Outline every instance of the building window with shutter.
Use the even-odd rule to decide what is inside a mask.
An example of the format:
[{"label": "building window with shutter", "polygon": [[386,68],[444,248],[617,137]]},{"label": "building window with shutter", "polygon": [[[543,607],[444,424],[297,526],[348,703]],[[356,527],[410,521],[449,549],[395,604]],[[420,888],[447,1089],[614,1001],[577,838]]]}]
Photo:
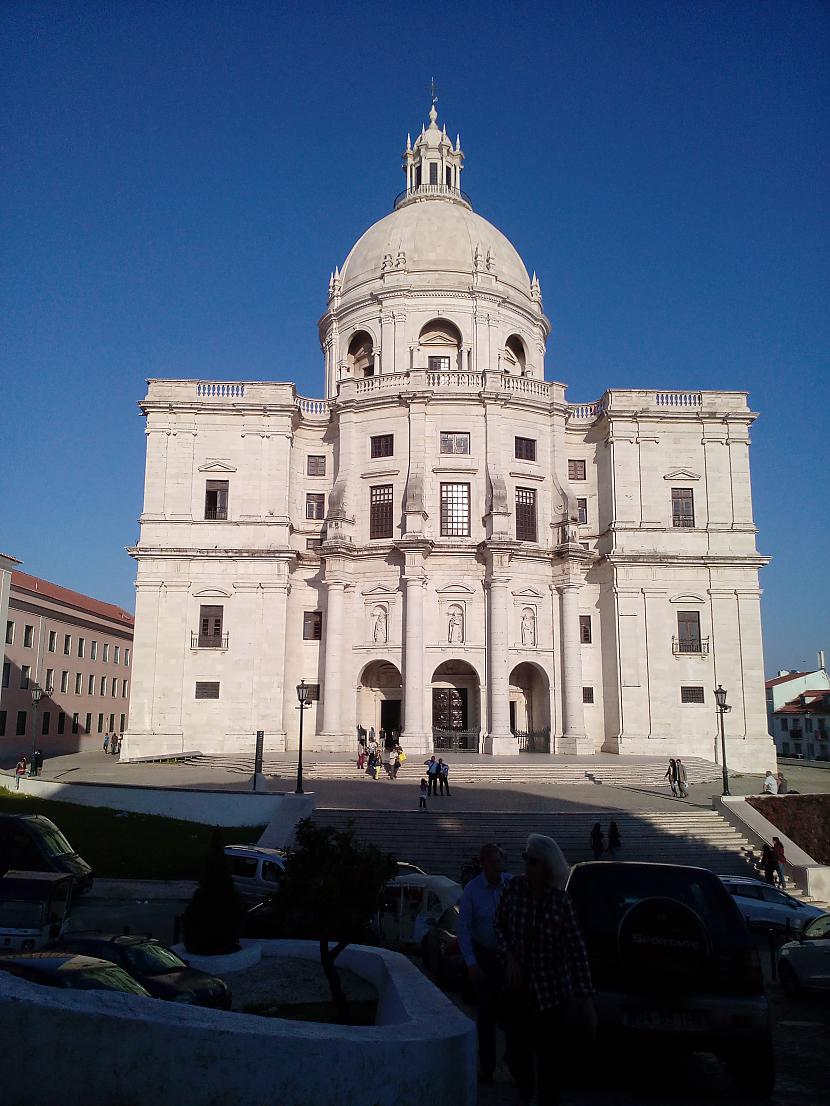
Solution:
[{"label": "building window with shutter", "polygon": [[92,732],[92,713],[87,713],[85,717],[85,732],[88,734]]},{"label": "building window with shutter", "polygon": [[583,704],[594,704],[594,687],[583,687]]},{"label": "building window with shutter", "polygon": [[520,541],[537,542],[536,492],[534,489],[516,487],[516,538]]},{"label": "building window with shutter", "polygon": [[93,661],[97,660],[98,645],[97,641],[93,639],[91,643],[90,659]]},{"label": "building window with shutter", "polygon": [[440,435],[440,453],[443,455],[469,455],[470,451],[470,434],[465,432],[442,432]]},{"label": "building window with shutter", "polygon": [[440,483],[440,514],[441,536],[456,537],[469,537],[471,520],[470,507],[470,483]]},{"label": "building window with shutter", "polygon": [[14,638],[15,624],[13,620],[7,620],[6,624],[5,643],[10,645],[14,643]]},{"label": "building window with shutter", "polygon": [[50,730],[51,714],[50,710],[43,713],[42,726],[42,735],[49,735]]},{"label": "building window with shutter", "polygon": [[306,538],[305,546],[307,551],[317,551],[321,549],[322,539],[318,537]]},{"label": "building window with shutter", "polygon": [[514,454],[516,459],[530,461],[536,461],[536,440],[524,437],[516,436],[514,442]]},{"label": "building window with shutter", "polygon": [[34,626],[26,624],[28,625],[24,625],[24,647],[31,648],[33,647],[34,631]]},{"label": "building window with shutter", "polygon": [[702,653],[702,646],[700,620],[700,614],[696,611],[678,611],[677,618],[678,635],[677,640],[677,653]]},{"label": "building window with shutter", "polygon": [[220,685],[219,682],[213,681],[197,681],[195,684],[195,699],[204,699],[219,700]]},{"label": "building window with shutter", "polygon": [[97,722],[97,731],[99,734],[103,732],[104,726],[104,714],[99,712]]},{"label": "building window with shutter", "polygon": [[205,520],[220,521],[228,520],[228,503],[229,481],[225,480],[207,480],[206,484],[205,499]]},{"label": "building window with shutter", "polygon": [[326,475],[326,455],[308,455],[307,460],[307,475],[321,477]]},{"label": "building window with shutter", "polygon": [[590,615],[579,615],[580,642],[583,644],[588,644],[592,643],[592,619]]},{"label": "building window with shutter", "polygon": [[82,695],[82,683],[83,677],[81,673],[76,673],[75,678],[75,695]]},{"label": "building window with shutter", "polygon": [[61,675],[61,680],[60,689],[62,693],[68,693],[69,672],[64,670]]},{"label": "building window with shutter", "polygon": [[704,704],[704,690],[702,686],[687,686],[681,688],[681,704]]},{"label": "building window with shutter", "polygon": [[10,681],[11,661],[3,661],[2,678],[2,687],[7,689],[10,685]]},{"label": "building window with shutter", "polygon": [[53,631],[49,631],[48,638],[48,652],[56,652],[57,635],[57,631],[51,630]]},{"label": "building window with shutter", "polygon": [[305,611],[303,618],[303,640],[321,640],[322,636],[322,612],[318,611]]},{"label": "building window with shutter", "polygon": [[79,716],[77,712],[72,714],[71,731],[72,734],[77,734],[79,725]]},{"label": "building window with shutter", "polygon": [[223,605],[200,605],[199,613],[198,648],[222,648],[226,643],[223,631]]},{"label": "building window with shutter", "polygon": [[321,493],[307,493],[306,498],[306,519],[311,520],[323,520],[325,517],[325,496]]},{"label": "building window with shutter", "polygon": [[574,481],[582,481],[586,480],[586,463],[584,460],[568,459],[568,479]]},{"label": "building window with shutter", "polygon": [[18,711],[16,723],[16,736],[25,736],[26,732],[27,714],[25,710],[23,711]]},{"label": "building window with shutter", "polygon": [[64,647],[63,649],[64,655],[71,655],[71,635],[67,634],[64,637]]},{"label": "building window with shutter", "polygon": [[693,489],[689,488],[671,488],[672,504],[672,520],[674,528],[693,528],[695,524]]},{"label": "building window with shutter", "polygon": [[58,713],[57,732],[59,735],[63,735],[65,731],[66,713],[62,711]]},{"label": "building window with shutter", "polygon": [[371,458],[380,458],[393,456],[394,452],[394,436],[390,434],[371,436],[370,443],[370,454]]},{"label": "building window with shutter", "polygon": [[370,540],[391,538],[393,534],[393,485],[383,485],[370,488]]},{"label": "building window with shutter", "polygon": [[7,711],[5,710],[0,710],[0,737],[6,736]]},{"label": "building window with shutter", "polygon": [[31,671],[31,665],[21,665],[20,672],[20,681],[19,686],[21,690],[26,690],[29,688]]},{"label": "building window with shutter", "polygon": [[587,525],[588,519],[587,498],[577,498],[577,520],[579,525]]}]

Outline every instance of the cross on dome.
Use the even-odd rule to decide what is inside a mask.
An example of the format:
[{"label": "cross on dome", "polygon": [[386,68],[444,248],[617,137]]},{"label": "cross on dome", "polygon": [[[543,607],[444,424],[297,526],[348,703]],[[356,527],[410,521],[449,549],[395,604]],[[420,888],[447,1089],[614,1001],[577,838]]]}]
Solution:
[{"label": "cross on dome", "polygon": [[433,80],[431,103],[428,126],[422,126],[421,133],[413,144],[409,133],[403,157],[403,170],[406,176],[406,190],[396,200],[395,207],[426,199],[441,199],[459,203],[471,207],[470,200],[461,192],[460,181],[464,158],[458,134],[454,146],[446,131],[446,126],[438,127],[437,97]]}]

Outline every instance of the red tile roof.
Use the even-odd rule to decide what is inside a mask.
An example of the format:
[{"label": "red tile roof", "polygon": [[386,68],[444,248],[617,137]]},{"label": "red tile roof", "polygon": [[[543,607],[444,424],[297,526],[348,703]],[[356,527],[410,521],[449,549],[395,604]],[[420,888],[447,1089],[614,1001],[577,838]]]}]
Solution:
[{"label": "red tile roof", "polygon": [[[775,714],[785,713],[789,714],[808,713],[815,713],[817,709],[823,713],[826,708],[825,700],[830,699],[830,689],[826,688],[808,690],[801,693],[795,698],[778,709]],[[810,701],[805,703],[805,697]]]},{"label": "red tile roof", "polygon": [[807,672],[794,671],[782,676],[770,679],[765,682],[765,687],[769,688],[810,674]]},{"label": "red tile roof", "polygon": [[115,605],[104,602],[19,571],[12,571],[12,588],[25,592],[42,596],[81,610],[111,619],[133,629],[134,619],[130,613]]}]

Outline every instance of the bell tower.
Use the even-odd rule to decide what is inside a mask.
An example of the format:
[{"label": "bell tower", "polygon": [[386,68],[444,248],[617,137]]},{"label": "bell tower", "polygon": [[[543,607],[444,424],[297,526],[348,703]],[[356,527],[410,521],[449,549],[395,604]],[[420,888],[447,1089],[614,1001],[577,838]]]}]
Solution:
[{"label": "bell tower", "polygon": [[471,206],[468,199],[461,191],[460,183],[464,157],[458,135],[454,146],[446,131],[446,126],[439,128],[437,120],[436,98],[434,94],[429,114],[429,127],[424,126],[414,145],[409,134],[403,157],[403,168],[406,178],[406,191],[397,199],[396,208],[412,202],[429,198],[447,198]]}]

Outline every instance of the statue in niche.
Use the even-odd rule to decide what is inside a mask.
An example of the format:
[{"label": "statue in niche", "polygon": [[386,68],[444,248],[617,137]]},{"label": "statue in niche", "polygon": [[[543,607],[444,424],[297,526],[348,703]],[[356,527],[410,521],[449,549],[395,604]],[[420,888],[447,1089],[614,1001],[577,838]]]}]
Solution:
[{"label": "statue in niche", "polygon": [[375,609],[373,616],[373,624],[372,629],[373,641],[376,643],[387,643],[387,613],[384,607],[380,606]]},{"label": "statue in niche", "polygon": [[454,605],[449,608],[448,635],[448,644],[463,644],[464,638],[464,617],[462,608],[458,605]]},{"label": "statue in niche", "polygon": [[523,609],[521,623],[521,640],[523,646],[536,646],[536,619],[534,611],[529,607]]}]

